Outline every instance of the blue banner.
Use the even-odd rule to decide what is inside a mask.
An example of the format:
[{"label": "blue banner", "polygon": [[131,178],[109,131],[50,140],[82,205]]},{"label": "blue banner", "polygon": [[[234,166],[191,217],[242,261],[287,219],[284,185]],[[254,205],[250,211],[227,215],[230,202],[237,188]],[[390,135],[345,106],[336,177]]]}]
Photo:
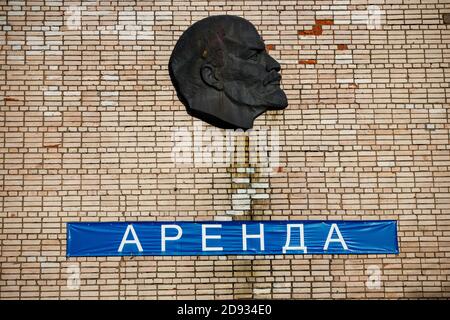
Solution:
[{"label": "blue banner", "polygon": [[384,221],[226,221],[190,222],[122,222],[67,223],[67,256],[132,256],[136,255],[149,256],[203,255],[264,255],[287,254],[398,254],[397,229],[396,221]]}]

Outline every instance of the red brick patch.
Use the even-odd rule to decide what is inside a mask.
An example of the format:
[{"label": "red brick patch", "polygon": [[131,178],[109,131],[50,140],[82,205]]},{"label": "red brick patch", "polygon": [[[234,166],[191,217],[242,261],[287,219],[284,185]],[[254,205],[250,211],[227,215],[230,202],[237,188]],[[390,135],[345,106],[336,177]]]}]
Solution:
[{"label": "red brick patch", "polygon": [[304,30],[298,31],[298,34],[301,35],[313,35],[317,36],[322,34],[322,29],[321,25],[314,25],[312,28],[312,30]]},{"label": "red brick patch", "polygon": [[302,59],[304,60],[299,60],[299,64],[316,64],[317,62],[317,60],[313,59]]},{"label": "red brick patch", "polygon": [[337,46],[337,50],[346,50],[348,49],[348,45],[346,44],[338,44]]},{"label": "red brick patch", "polygon": [[266,46],[266,51],[274,50],[275,49],[275,45],[273,44],[269,44],[267,45]]},{"label": "red brick patch", "polygon": [[312,29],[314,35],[321,35],[323,31],[321,25],[314,25]]},{"label": "red brick patch", "polygon": [[301,36],[320,36],[322,33],[322,27],[317,25],[314,25],[312,28],[312,30],[301,30],[297,33]]},{"label": "red brick patch", "polygon": [[21,101],[17,98],[6,96],[5,98],[4,96],[4,101]]},{"label": "red brick patch", "polygon": [[334,24],[334,20],[332,19],[316,19],[316,25],[332,25]]},{"label": "red brick patch", "polygon": [[312,30],[302,30],[298,31],[298,34],[301,35],[313,35],[317,36],[322,34],[323,31],[322,26],[323,25],[331,25],[335,22],[334,21],[333,19],[317,19],[319,20],[315,20],[315,24],[313,25]]}]

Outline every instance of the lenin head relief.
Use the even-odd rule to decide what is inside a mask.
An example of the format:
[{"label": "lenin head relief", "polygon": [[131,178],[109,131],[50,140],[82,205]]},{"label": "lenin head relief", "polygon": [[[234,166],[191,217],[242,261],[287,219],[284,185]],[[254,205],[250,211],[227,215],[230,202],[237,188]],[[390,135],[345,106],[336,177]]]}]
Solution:
[{"label": "lenin head relief", "polygon": [[179,39],[172,53],[169,63],[169,68],[171,79],[180,100],[186,107],[189,114],[217,127],[234,129],[238,128],[245,129],[252,128],[255,118],[268,110],[279,110],[287,107],[287,98],[280,86],[280,64],[267,53],[264,42],[253,25],[248,20],[235,16],[224,15],[208,17],[195,23],[184,32]]}]

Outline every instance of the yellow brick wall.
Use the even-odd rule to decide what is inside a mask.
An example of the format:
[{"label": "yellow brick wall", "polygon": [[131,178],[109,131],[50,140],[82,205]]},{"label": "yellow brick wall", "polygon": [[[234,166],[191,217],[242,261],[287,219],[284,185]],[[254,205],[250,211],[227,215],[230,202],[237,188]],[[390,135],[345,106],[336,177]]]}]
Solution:
[{"label": "yellow brick wall", "polygon": [[[432,0],[409,0],[189,1],[112,1],[2,1],[0,8],[0,298],[138,299],[209,298],[406,298],[450,296],[450,172],[449,129],[450,27],[443,22],[443,13],[450,13],[447,2]],[[282,65],[283,86],[290,103],[285,111],[269,112],[256,120],[255,129],[279,130],[280,164],[268,177],[251,174],[267,197],[254,199],[242,215],[230,216],[236,185],[232,179],[248,177],[232,164],[178,164],[172,159],[174,129],[194,127],[195,123],[178,100],[168,74],[167,62],[176,40],[188,26],[202,18],[219,14],[239,15],[251,21],[261,33],[269,51]],[[66,221],[123,221],[249,219],[398,219],[400,255],[324,255],[197,257],[117,257],[65,258]],[[379,275],[379,286],[372,287],[373,275]]]}]

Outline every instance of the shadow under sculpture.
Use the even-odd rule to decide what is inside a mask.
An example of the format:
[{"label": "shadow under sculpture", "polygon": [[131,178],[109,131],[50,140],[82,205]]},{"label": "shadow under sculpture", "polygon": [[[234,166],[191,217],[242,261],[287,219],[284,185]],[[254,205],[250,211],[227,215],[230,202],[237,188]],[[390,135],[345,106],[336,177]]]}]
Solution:
[{"label": "shadow under sculpture", "polygon": [[171,79],[180,100],[186,107],[188,113],[193,116],[220,128],[231,129],[251,129],[255,118],[268,110],[280,110],[286,108],[288,103],[286,96],[280,86],[280,64],[265,51],[265,44],[254,26],[248,21],[237,16],[221,15],[206,18],[195,23],[184,32],[179,39],[170,57],[169,68]]}]

